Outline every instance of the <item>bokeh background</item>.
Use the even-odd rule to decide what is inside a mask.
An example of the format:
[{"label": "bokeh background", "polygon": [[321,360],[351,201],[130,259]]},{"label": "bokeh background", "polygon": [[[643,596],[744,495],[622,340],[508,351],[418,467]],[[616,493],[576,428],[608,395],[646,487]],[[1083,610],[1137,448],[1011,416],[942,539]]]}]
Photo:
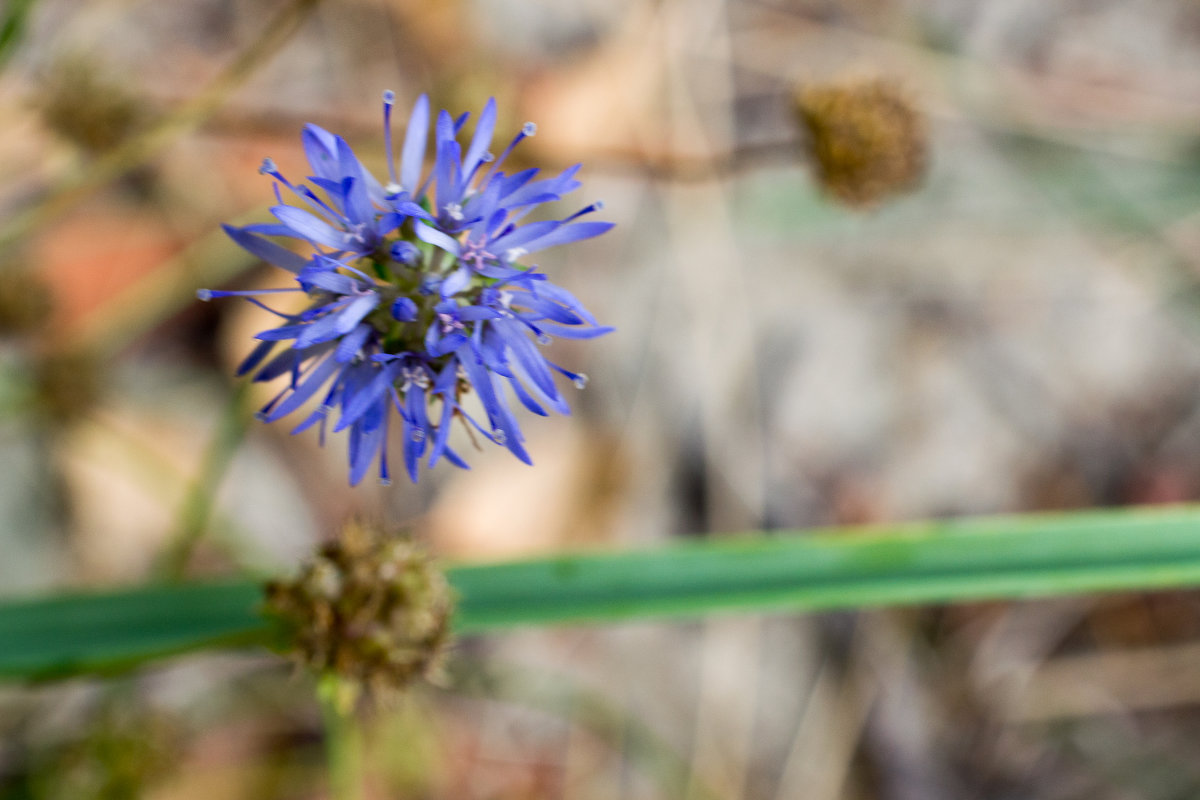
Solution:
[{"label": "bokeh background", "polygon": [[[0,10],[0,589],[5,596],[249,570],[283,574],[352,514],[411,531],[445,559],[493,559],[572,548],[646,547],[681,537],[971,514],[1197,500],[1200,482],[1200,4],[1167,2],[615,0],[561,3],[550,0],[180,0],[4,0]],[[937,800],[1184,800],[1200,793],[1200,594],[1177,593],[527,632],[460,641],[444,687],[421,687],[373,724],[368,776],[372,798],[715,798]],[[256,393],[230,376],[263,321],[248,303],[197,303],[196,288],[284,285],[285,275],[238,251],[218,225],[266,219],[272,189],[256,169],[264,155],[303,175],[300,126],[313,121],[347,137],[368,164],[382,168],[380,94],[393,88],[403,109],[421,92],[456,113],[499,98],[501,140],[530,119],[540,128],[518,153],[528,164],[557,169],[584,162],[578,206],[602,198],[613,233],[548,254],[542,266],[618,333],[593,342],[555,344],[558,360],[592,379],[570,398],[574,416],[525,423],[534,469],[501,452],[470,453],[471,472],[440,466],[416,485],[347,487],[344,443],[253,421]],[[0,798],[325,798],[320,719],[307,677],[271,655],[193,656],[116,680],[0,688]],[[891,85],[922,118],[920,181],[906,190],[850,206],[825,189],[795,94],[864,78]]]}]

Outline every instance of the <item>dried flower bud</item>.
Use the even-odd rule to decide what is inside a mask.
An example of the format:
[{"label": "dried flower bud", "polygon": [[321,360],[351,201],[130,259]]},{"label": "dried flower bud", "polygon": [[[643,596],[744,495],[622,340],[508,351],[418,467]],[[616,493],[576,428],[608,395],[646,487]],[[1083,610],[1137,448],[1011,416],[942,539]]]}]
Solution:
[{"label": "dried flower bud", "polygon": [[124,85],[110,78],[92,61],[79,57],[68,57],[53,66],[40,93],[42,117],[49,128],[89,154],[99,154],[110,150],[122,142],[146,122],[146,112]]},{"label": "dried flower bud", "polygon": [[433,565],[431,557],[409,540],[390,537],[362,523],[349,523],[338,541],[325,545],[292,582],[273,582],[267,585],[267,606],[293,629],[293,640],[299,658],[318,673],[332,673],[347,683],[378,696],[402,689],[417,679],[435,677],[450,638],[450,618],[453,606],[452,592],[441,571]]},{"label": "dried flower bud", "polygon": [[807,145],[816,167],[819,181],[826,191],[845,204],[856,207],[872,206],[888,196],[912,189],[924,175],[927,152],[927,132],[925,120],[904,90],[892,81],[877,77],[854,77],[826,84],[799,87],[794,96],[795,112],[809,135]]}]

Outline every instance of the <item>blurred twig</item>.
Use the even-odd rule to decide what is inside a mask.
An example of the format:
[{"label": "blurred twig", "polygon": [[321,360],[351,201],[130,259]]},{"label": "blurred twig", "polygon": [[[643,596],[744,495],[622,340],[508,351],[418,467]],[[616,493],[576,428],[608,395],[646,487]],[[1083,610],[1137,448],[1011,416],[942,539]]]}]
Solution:
[{"label": "blurred twig", "polygon": [[181,507],[178,527],[163,558],[160,572],[170,580],[178,580],[183,577],[191,556],[208,527],[212,514],[216,496],[230,464],[244,437],[248,422],[248,415],[245,401],[248,394],[249,382],[243,381],[238,383],[218,423],[196,479],[189,488]]},{"label": "blurred twig", "polygon": [[0,249],[6,249],[42,224],[69,209],[95,191],[153,157],[180,135],[197,127],[215,111],[231,92],[247,79],[288,41],[321,0],[291,0],[266,26],[261,35],[206,87],[185,104],[142,133],[128,140],[102,158],[89,165],[84,172],[63,178],[44,199],[12,217],[0,230]]}]

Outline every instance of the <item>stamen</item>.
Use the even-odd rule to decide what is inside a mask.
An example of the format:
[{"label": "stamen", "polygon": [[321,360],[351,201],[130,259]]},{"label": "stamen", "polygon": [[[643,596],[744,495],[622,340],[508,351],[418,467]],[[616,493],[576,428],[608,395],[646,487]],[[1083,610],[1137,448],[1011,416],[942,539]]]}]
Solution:
[{"label": "stamen", "polygon": [[587,375],[583,373],[578,373],[573,380],[573,385],[578,389],[582,390],[587,386],[589,379]]},{"label": "stamen", "polygon": [[503,429],[495,429],[492,433],[492,437],[494,442],[499,445],[505,445],[507,441],[507,435]]},{"label": "stamen", "polygon": [[539,333],[536,338],[537,343],[544,346],[552,343],[552,338],[548,335],[544,333]]},{"label": "stamen", "polygon": [[526,138],[536,135],[537,125],[532,122],[526,122],[522,127],[521,132],[517,134],[505,149],[499,158],[492,162],[489,170],[482,180],[477,183],[482,186],[489,181],[499,168],[509,154],[519,142]]},{"label": "stamen", "polygon": [[263,159],[262,163],[259,169],[259,174],[265,174],[275,176],[278,174],[278,169],[276,163],[269,157]]},{"label": "stamen", "polygon": [[390,186],[398,185],[398,181],[393,154],[392,137],[392,127],[390,121],[392,108],[395,101],[395,94],[391,89],[383,92],[384,112],[384,127],[385,151],[390,180],[389,186],[387,190],[390,194],[397,194],[399,189],[393,192]]},{"label": "stamen", "polygon": [[212,300],[213,296],[212,291],[208,289],[199,289],[196,291],[196,295],[199,300],[206,302]]}]

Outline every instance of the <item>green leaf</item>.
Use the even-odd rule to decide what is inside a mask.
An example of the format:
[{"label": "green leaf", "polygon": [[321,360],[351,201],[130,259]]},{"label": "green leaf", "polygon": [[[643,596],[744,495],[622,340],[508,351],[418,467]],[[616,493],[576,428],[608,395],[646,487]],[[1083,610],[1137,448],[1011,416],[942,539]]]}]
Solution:
[{"label": "green leaf", "polygon": [[[883,605],[956,602],[1123,590],[1153,590],[1200,585],[1200,506],[973,519],[770,535],[757,534],[672,545],[658,550],[563,556],[506,563],[453,566],[446,573],[460,597],[455,629],[466,635],[520,625],[592,623],[673,617],[696,617],[725,612],[774,612]],[[260,586],[250,579],[224,583],[145,587],[115,592],[84,594],[0,603],[0,677],[40,678],[124,668],[174,653],[214,647],[269,644],[278,633],[259,613]]]}]

